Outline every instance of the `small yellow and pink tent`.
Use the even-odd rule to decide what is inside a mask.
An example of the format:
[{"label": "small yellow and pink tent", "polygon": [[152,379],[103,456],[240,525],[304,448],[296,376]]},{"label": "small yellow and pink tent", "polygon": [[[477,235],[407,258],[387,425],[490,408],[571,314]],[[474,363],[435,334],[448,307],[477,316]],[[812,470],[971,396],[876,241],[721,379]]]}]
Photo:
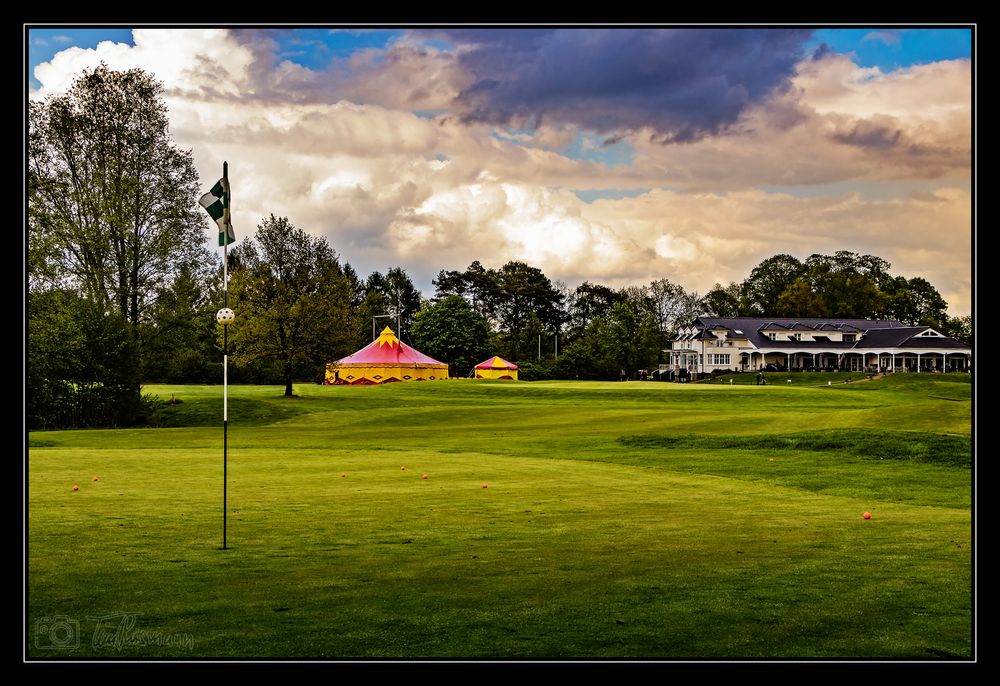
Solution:
[{"label": "small yellow and pink tent", "polygon": [[357,352],[338,361],[327,365],[325,372],[325,384],[374,385],[400,381],[439,380],[448,378],[448,365],[438,361],[402,343],[390,328],[386,327],[377,339]]},{"label": "small yellow and pink tent", "polygon": [[475,374],[475,378],[480,379],[493,379],[518,380],[518,366],[503,359],[498,356],[494,356],[474,367]]}]

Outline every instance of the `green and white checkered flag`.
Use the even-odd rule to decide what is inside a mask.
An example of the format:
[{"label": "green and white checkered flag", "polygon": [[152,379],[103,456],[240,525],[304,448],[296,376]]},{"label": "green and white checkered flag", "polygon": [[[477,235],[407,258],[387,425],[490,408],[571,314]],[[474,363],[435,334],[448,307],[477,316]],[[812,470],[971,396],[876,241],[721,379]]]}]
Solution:
[{"label": "green and white checkered flag", "polygon": [[199,202],[219,226],[219,247],[225,246],[236,241],[230,218],[230,210],[229,205],[230,197],[228,180],[222,177],[212,188],[209,192],[202,196]]}]

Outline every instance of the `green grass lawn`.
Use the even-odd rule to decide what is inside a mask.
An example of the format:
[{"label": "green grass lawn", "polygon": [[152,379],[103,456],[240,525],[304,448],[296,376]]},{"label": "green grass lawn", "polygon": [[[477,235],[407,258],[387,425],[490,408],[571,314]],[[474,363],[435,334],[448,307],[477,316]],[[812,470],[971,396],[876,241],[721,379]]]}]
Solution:
[{"label": "green grass lawn", "polygon": [[167,401],[150,429],[31,432],[28,451],[27,651],[30,658],[282,658],[863,658],[968,659],[973,657],[971,384],[968,375],[908,375],[850,384],[712,384],[448,381],[367,387],[295,386],[297,397],[285,400],[278,387],[230,387],[228,549],[222,550],[222,460],[221,387],[157,386],[145,390]]}]

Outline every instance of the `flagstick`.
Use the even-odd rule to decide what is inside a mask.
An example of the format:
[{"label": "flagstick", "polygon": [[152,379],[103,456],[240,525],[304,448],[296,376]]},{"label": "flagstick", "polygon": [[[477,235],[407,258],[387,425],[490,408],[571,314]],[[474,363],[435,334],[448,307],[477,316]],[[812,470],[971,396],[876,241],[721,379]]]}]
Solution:
[{"label": "flagstick", "polygon": [[[224,326],[224,440],[223,509],[223,550],[227,549],[227,445],[228,423],[228,326]],[[228,222],[226,228],[226,235],[223,240],[224,256],[224,307],[228,308]],[[224,187],[228,188],[228,162],[224,161],[223,173]]]}]

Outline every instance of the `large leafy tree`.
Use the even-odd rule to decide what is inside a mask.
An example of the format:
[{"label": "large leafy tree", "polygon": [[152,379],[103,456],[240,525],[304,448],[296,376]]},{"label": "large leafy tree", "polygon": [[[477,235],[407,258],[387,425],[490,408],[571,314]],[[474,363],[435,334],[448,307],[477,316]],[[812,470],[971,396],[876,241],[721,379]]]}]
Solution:
[{"label": "large leafy tree", "polygon": [[621,299],[622,295],[610,287],[600,284],[595,284],[585,281],[574,290],[569,299],[569,330],[572,335],[581,335],[595,318],[606,315],[610,308]]},{"label": "large leafy tree", "polygon": [[74,289],[51,289],[28,293],[27,418],[29,428],[38,429],[70,427],[133,425],[139,418],[143,403],[134,386],[138,364],[134,342],[125,319],[117,311],[106,312],[94,302],[82,297]]},{"label": "large leafy tree", "polygon": [[664,277],[652,282],[645,289],[645,301],[655,323],[657,332],[656,344],[657,348],[657,364],[664,363],[664,350],[669,344],[669,340],[680,327],[687,324],[700,314],[702,302],[697,293],[685,291],[679,284],[675,284]]},{"label": "large leafy tree", "polygon": [[180,150],[171,140],[161,84],[140,69],[113,71],[102,65],[79,76],[67,92],[29,105],[28,129],[29,238],[33,283],[73,287],[106,311],[117,310],[135,330],[159,290],[167,286],[182,264],[205,259],[204,233],[205,217],[197,211],[199,184],[190,151]]},{"label": "large leafy tree", "polygon": [[436,289],[435,297],[439,299],[453,295],[463,296],[469,303],[473,310],[488,318],[494,315],[500,292],[499,276],[496,270],[484,268],[477,259],[464,272],[441,270],[433,283]]},{"label": "large leafy tree", "polygon": [[221,354],[217,345],[215,312],[222,303],[221,287],[222,267],[220,260],[216,269],[208,268],[217,265],[206,265],[205,269],[198,270],[192,266],[183,266],[170,286],[161,290],[142,326],[143,338],[146,342],[146,353],[143,369],[143,380],[149,382],[184,383],[217,383],[221,377]]},{"label": "large leafy tree", "polygon": [[826,301],[821,294],[815,291],[807,280],[803,278],[798,278],[781,293],[775,305],[773,312],[775,316],[794,318],[815,318],[829,316],[829,308]]},{"label": "large leafy tree", "polygon": [[972,319],[971,315],[966,315],[958,317],[949,318],[939,330],[945,335],[950,336],[967,343],[973,347],[975,343],[973,333]]},{"label": "large leafy tree", "polygon": [[892,280],[886,288],[889,314],[904,323],[914,325],[918,324],[931,326],[939,330],[947,325],[948,319],[946,302],[934,286],[922,277],[914,277],[910,279],[900,276]]},{"label": "large leafy tree", "polygon": [[[161,85],[143,70],[113,71],[103,65],[80,75],[66,92],[29,103],[27,153],[27,285],[31,296],[29,350],[34,371],[28,378],[28,395],[39,420],[47,425],[125,424],[138,418],[143,367],[152,358],[146,335],[156,329],[144,326],[158,297],[166,291],[183,268],[210,261],[204,241],[205,216],[196,205],[200,190],[190,151],[180,150],[171,139]],[[41,402],[55,388],[61,389],[58,403]],[[73,364],[57,364],[54,360],[85,360],[81,371]],[[83,408],[76,415],[58,411],[59,406]]]},{"label": "large leafy tree", "polygon": [[740,310],[747,316],[768,316],[774,314],[774,308],[780,296],[803,272],[805,266],[796,258],[787,254],[780,254],[764,260],[754,268],[748,278],[742,283],[740,291]]},{"label": "large leafy tree", "polygon": [[605,333],[607,337],[607,350],[621,372],[628,377],[639,368],[647,368],[657,361],[658,333],[655,319],[645,298],[634,297],[644,290],[638,289],[612,307],[605,317]]},{"label": "large leafy tree", "polygon": [[452,376],[464,376],[477,364],[489,355],[491,342],[486,319],[479,314],[459,295],[451,295],[433,304],[429,304],[416,315],[412,331],[414,344],[418,349],[432,357],[448,364]]},{"label": "large leafy tree", "polygon": [[748,316],[741,301],[741,285],[731,281],[726,287],[716,283],[706,294],[700,302],[702,312],[710,316],[723,317],[733,317]]},{"label": "large leafy tree", "polygon": [[[505,340],[509,356],[516,360],[529,349],[530,339],[537,335],[536,327],[556,332],[566,318],[562,308],[563,295],[539,269],[517,261],[512,261],[505,264],[497,273],[498,292],[496,296],[496,320]],[[537,324],[532,328],[532,314],[537,320]]]},{"label": "large leafy tree", "polygon": [[[878,283],[886,279],[881,266],[886,262],[872,256],[862,256],[846,251],[839,251],[833,255],[812,254],[805,262],[802,276],[824,307],[824,316],[865,319],[878,318],[885,314],[887,298]],[[776,312],[780,316],[805,316],[781,312]],[[792,298],[785,302],[802,302],[802,298]]]},{"label": "large leafy tree", "polygon": [[292,396],[292,381],[297,376],[320,380],[325,364],[350,352],[352,345],[349,307],[351,295],[350,284],[341,267],[336,253],[323,238],[315,238],[291,224],[287,218],[271,216],[258,225],[256,236],[246,240],[232,251],[233,269],[229,290],[229,305],[237,314],[236,321],[230,325],[230,341],[234,364],[249,365],[269,362],[278,364],[285,387],[285,396]]}]

